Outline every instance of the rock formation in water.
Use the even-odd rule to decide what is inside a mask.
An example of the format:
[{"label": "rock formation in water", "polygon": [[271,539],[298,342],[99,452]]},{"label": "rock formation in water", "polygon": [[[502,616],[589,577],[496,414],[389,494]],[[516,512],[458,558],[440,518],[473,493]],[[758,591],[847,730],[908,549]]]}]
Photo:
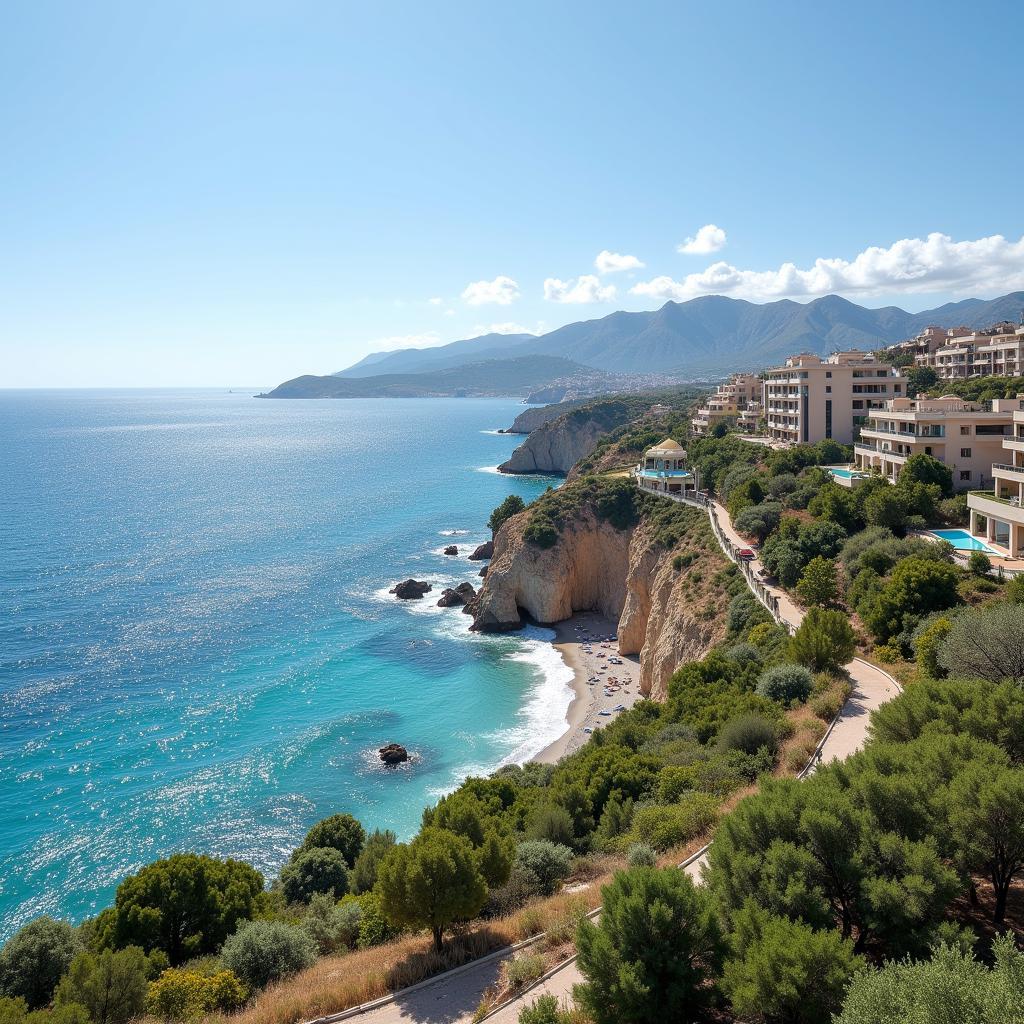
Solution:
[{"label": "rock formation in water", "polygon": [[378,752],[380,758],[385,764],[390,766],[399,764],[408,760],[408,752],[404,747],[396,743],[390,743],[379,749]]},{"label": "rock formation in water", "polygon": [[459,552],[457,545],[449,545],[444,548],[443,554],[447,556],[457,556]]},{"label": "rock formation in water", "polygon": [[468,582],[459,583],[455,588],[447,588],[442,591],[442,595],[437,603],[439,607],[452,607],[460,605],[464,605],[473,600],[476,596],[476,589]]},{"label": "rock formation in water", "polygon": [[[683,512],[697,519],[690,534],[669,552],[657,543],[652,526],[642,520],[638,526],[619,531],[586,510],[561,530],[558,541],[548,549],[539,548],[522,537],[531,512],[523,512],[506,522],[496,536],[494,557],[473,606],[475,631],[500,632],[520,628],[525,616],[547,625],[566,619],[577,611],[596,611],[618,623],[619,650],[624,654],[640,654],[640,691],[656,700],[666,699],[668,679],[683,662],[701,659],[724,634],[724,613],[729,596],[710,578],[728,563],[720,552],[700,509]],[[675,569],[674,555],[684,551],[692,552],[695,560],[685,569]]]},{"label": "rock formation in water", "polygon": [[397,584],[388,592],[403,600],[420,599],[427,593],[432,590],[432,585],[424,581],[417,581],[410,578]]},{"label": "rock formation in water", "polygon": [[485,560],[490,559],[493,555],[494,546],[493,541],[488,541],[476,547],[472,553],[468,556],[470,560]]}]

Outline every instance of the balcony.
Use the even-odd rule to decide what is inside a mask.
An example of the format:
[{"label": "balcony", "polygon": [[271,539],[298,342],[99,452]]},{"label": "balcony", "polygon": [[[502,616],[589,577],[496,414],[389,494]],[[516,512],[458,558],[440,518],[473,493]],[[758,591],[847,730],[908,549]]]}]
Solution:
[{"label": "balcony", "polygon": [[1008,464],[993,463],[992,468],[993,476],[1011,477],[1018,480],[1024,480],[1024,466],[1016,466]]},{"label": "balcony", "polygon": [[977,512],[1005,523],[1024,525],[1024,510],[1019,503],[996,496],[994,492],[988,491],[973,490],[968,492],[968,507]]}]

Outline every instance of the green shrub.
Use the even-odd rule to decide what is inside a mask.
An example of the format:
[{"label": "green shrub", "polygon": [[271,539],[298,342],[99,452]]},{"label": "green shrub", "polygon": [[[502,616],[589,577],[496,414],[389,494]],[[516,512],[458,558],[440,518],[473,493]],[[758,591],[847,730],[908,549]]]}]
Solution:
[{"label": "green shrub", "polygon": [[303,853],[313,849],[331,848],[341,853],[348,868],[353,866],[363,847],[365,840],[365,832],[359,821],[349,814],[343,813],[330,816],[315,824],[308,832],[302,843],[293,854],[293,860]]},{"label": "green shrub", "polygon": [[753,906],[747,906],[734,917],[732,939],[733,954],[725,963],[721,985],[738,1016],[746,1020],[784,1021],[788,1024],[821,1024],[841,1008],[845,987],[864,961],[853,953],[853,943],[835,931],[817,931],[802,923],[766,913]]},{"label": "green shrub", "polygon": [[525,510],[526,506],[523,500],[520,496],[513,494],[505,498],[492,512],[488,520],[487,525],[495,535],[506,520]]},{"label": "green shrub", "polygon": [[767,668],[762,672],[757,685],[757,694],[787,706],[794,701],[805,702],[810,695],[813,684],[813,676],[809,669],[801,665],[783,664]]},{"label": "green shrub", "polygon": [[281,922],[257,920],[243,923],[225,943],[220,954],[224,965],[251,989],[261,989],[271,983],[292,975],[312,965],[316,958],[316,948],[313,940],[303,928]]},{"label": "green shrub", "polygon": [[940,945],[933,949],[930,961],[888,961],[881,969],[860,972],[853,980],[834,1024],[903,1024],[908,1021],[986,1024],[1009,1024],[1020,1019],[1020,1008],[1024,1001],[1024,956],[1008,934],[993,940],[994,967],[990,968],[977,960],[973,954],[950,945]]},{"label": "green shrub", "polygon": [[148,988],[149,963],[142,950],[134,945],[115,952],[107,948],[99,953],[84,951],[77,954],[55,990],[54,1001],[57,1006],[75,1005],[84,1006],[94,1024],[125,1024],[142,1013]]},{"label": "green shrub", "polygon": [[840,612],[813,607],[807,613],[789,643],[789,652],[793,660],[814,671],[837,670],[852,658],[855,650],[856,636],[847,616]]},{"label": "green shrub", "polygon": [[658,851],[664,851],[683,844],[699,836],[716,822],[718,811],[718,800],[709,794],[691,793],[677,804],[665,805],[650,805],[639,808],[635,811],[631,834],[639,842],[645,842]]},{"label": "green shrub", "polygon": [[313,940],[320,954],[325,955],[346,948],[354,948],[358,942],[362,913],[361,905],[356,901],[336,902],[332,895],[322,893],[313,895],[309,903],[308,911],[300,924]]},{"label": "green shrub", "polygon": [[509,986],[513,989],[519,989],[536,981],[544,974],[546,967],[546,962],[543,954],[526,954],[512,957],[507,963],[507,978]]},{"label": "green shrub", "polygon": [[708,889],[697,889],[686,874],[675,869],[638,868],[618,873],[602,891],[602,912],[598,925],[582,920],[577,933],[578,964],[586,982],[575,989],[575,1000],[596,1024],[622,1024],[645,1021],[689,1021],[699,1018],[714,994],[711,983],[718,977],[724,949],[718,917]]},{"label": "green shrub", "polygon": [[985,576],[991,571],[992,565],[991,560],[983,551],[972,551],[968,559],[968,568],[971,573],[980,576]]},{"label": "green shrub", "polygon": [[638,842],[631,845],[628,851],[627,858],[627,863],[630,868],[641,867],[655,867],[657,862],[656,852],[650,844],[642,842]]},{"label": "green shrub", "polygon": [[719,747],[724,750],[737,750],[749,754],[755,754],[762,749],[767,749],[773,755],[777,753],[778,745],[778,732],[776,724],[757,714],[746,714],[730,720],[721,731],[718,738]]},{"label": "green shrub", "polygon": [[354,864],[349,881],[352,891],[358,894],[371,891],[376,883],[378,867],[382,859],[396,842],[395,832],[376,830],[367,839]]},{"label": "green shrub", "polygon": [[81,949],[81,943],[77,934],[70,924],[44,916],[36,919],[19,929],[0,950],[0,994],[9,997],[22,997],[29,1009],[34,1010],[49,1004],[58,981],[67,970],[75,956]]},{"label": "green shrub", "polygon": [[826,692],[813,697],[808,704],[811,710],[817,717],[825,722],[831,722],[841,710],[845,701],[840,694],[832,692]]},{"label": "green shrub", "polygon": [[329,894],[338,900],[348,892],[348,874],[345,858],[339,850],[329,847],[319,848],[306,848],[282,868],[280,878],[282,889],[287,900],[294,903],[307,902],[315,894]]},{"label": "green shrub", "polygon": [[146,998],[146,1012],[169,1022],[183,1022],[197,1019],[210,1012],[229,1012],[237,1009],[243,1005],[247,997],[246,989],[231,971],[222,971],[209,975],[188,969],[172,968],[165,971],[150,984]]},{"label": "green shrub", "polygon": [[519,843],[516,848],[515,861],[516,867],[529,872],[536,878],[541,893],[548,895],[555,891],[563,879],[567,877],[571,870],[573,855],[572,850],[565,845],[557,844],[547,840],[539,839]]}]

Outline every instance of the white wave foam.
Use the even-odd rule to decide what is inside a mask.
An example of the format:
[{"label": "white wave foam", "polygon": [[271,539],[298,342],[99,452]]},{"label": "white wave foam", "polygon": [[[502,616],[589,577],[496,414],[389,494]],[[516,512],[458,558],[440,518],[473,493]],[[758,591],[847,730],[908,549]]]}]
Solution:
[{"label": "white wave foam", "polygon": [[438,531],[439,535],[446,536],[462,536],[466,535],[471,531],[462,529],[448,529]]},{"label": "white wave foam", "polygon": [[[475,467],[477,472],[492,474],[499,474],[499,470],[497,465],[489,466]],[[506,475],[505,473],[500,475]],[[515,475],[514,473],[509,475]]]},{"label": "white wave foam", "polygon": [[524,650],[508,654],[505,659],[532,666],[537,678],[517,716],[517,724],[495,734],[495,738],[513,748],[501,762],[521,764],[528,760],[564,734],[568,725],[567,713],[574,696],[573,683],[574,673],[551,642],[555,636],[554,631],[529,626],[523,633]]}]

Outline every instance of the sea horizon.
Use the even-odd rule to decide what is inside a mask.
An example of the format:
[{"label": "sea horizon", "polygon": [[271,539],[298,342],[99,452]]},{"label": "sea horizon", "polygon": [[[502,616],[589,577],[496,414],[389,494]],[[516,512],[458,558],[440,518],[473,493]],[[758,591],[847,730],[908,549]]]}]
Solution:
[{"label": "sea horizon", "polygon": [[[372,828],[414,834],[423,808],[465,778],[535,755],[563,731],[572,674],[550,642],[552,631],[532,627],[517,635],[479,636],[459,609],[436,608],[442,585],[478,581],[479,565],[465,556],[487,537],[487,514],[510,492],[529,500],[557,480],[495,474],[519,439],[498,432],[525,406],[513,399],[441,398],[289,402],[251,399],[248,389],[201,388],[7,389],[0,390],[0,436],[12,470],[0,511],[9,559],[0,570],[0,703],[0,781],[5,793],[0,859],[0,939],[42,912],[78,921],[109,904],[119,879],[159,856],[180,850],[241,857],[271,876],[310,825],[327,814],[348,810]],[[387,589],[408,575],[428,580],[435,589],[420,602],[399,602]],[[396,771],[381,767],[375,748],[393,740],[409,747],[413,760]],[[447,543],[459,545],[459,557],[443,555]]]}]

